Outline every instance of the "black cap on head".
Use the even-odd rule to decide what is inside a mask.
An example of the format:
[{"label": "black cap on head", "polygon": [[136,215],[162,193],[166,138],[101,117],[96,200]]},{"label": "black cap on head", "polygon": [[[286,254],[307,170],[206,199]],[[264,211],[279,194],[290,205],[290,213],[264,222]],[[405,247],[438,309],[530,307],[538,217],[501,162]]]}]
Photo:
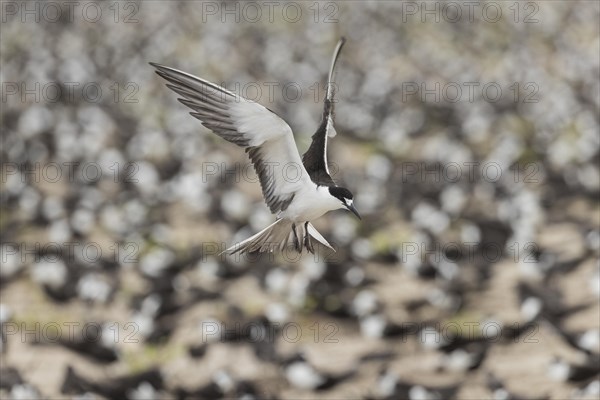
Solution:
[{"label": "black cap on head", "polygon": [[329,191],[332,196],[340,200],[344,207],[356,215],[360,220],[361,218],[360,216],[353,204],[353,195],[348,189],[340,187],[330,186]]},{"label": "black cap on head", "polygon": [[340,187],[334,186],[329,187],[329,189],[331,195],[337,198],[341,201],[344,201],[344,199],[353,199],[353,195],[352,194],[348,189]]}]

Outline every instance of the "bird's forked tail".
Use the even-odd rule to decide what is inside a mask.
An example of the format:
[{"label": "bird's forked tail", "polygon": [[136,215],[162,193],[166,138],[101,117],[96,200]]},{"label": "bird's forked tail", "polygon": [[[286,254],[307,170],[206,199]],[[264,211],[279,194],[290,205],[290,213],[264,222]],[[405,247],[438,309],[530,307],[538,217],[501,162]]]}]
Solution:
[{"label": "bird's forked tail", "polygon": [[314,254],[314,248],[312,244],[311,237],[323,245],[335,251],[327,241],[314,227],[311,223],[295,223],[288,219],[278,219],[275,222],[251,237],[226,249],[223,253],[231,255],[238,253],[266,252],[281,251],[289,247],[300,253],[304,247],[310,252]]}]

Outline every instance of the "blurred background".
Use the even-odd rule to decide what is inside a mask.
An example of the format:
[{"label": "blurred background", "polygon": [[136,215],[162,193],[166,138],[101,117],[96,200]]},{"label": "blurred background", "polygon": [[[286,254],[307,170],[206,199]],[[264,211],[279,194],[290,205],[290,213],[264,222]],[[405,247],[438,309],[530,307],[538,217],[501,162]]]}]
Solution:
[{"label": "blurred background", "polygon": [[[1,31],[2,129],[1,234],[1,398],[49,398],[322,398],[423,399],[598,398],[600,391],[599,159],[600,90],[598,1],[498,2],[209,2],[193,1],[3,2]],[[353,191],[362,222],[342,211],[329,213],[314,224],[338,252],[319,247],[316,255],[217,256],[220,251],[274,221],[263,201],[257,179],[243,151],[209,132],[182,107],[147,62],[155,62],[178,68],[221,85],[272,109],[291,125],[301,154],[320,122],[326,75],[335,44],[342,35],[348,39],[337,66],[336,136],[328,147],[334,180]]]}]

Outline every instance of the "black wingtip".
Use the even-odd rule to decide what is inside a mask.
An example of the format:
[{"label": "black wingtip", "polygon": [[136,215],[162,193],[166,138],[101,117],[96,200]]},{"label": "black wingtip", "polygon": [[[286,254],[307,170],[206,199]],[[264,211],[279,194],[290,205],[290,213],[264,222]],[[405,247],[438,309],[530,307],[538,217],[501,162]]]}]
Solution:
[{"label": "black wingtip", "polygon": [[162,72],[171,70],[171,68],[164,65],[159,64],[154,62],[149,62],[149,66],[150,65],[155,68],[155,72],[159,74]]},{"label": "black wingtip", "polygon": [[164,72],[165,68],[164,66],[154,62],[149,62],[148,64],[152,66],[155,70],[154,72],[160,76],[165,79],[168,79],[164,76]]}]

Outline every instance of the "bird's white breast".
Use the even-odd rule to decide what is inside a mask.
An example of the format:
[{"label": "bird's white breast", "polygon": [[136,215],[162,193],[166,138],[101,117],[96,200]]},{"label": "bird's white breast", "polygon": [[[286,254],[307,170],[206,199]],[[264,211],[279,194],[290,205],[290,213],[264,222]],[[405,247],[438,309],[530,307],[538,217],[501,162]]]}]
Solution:
[{"label": "bird's white breast", "polygon": [[311,185],[305,185],[302,190],[297,193],[287,209],[280,214],[280,217],[290,219],[297,222],[311,221],[320,217],[329,211],[343,208],[341,201],[330,195],[328,187],[322,186],[318,186],[311,182]]}]

